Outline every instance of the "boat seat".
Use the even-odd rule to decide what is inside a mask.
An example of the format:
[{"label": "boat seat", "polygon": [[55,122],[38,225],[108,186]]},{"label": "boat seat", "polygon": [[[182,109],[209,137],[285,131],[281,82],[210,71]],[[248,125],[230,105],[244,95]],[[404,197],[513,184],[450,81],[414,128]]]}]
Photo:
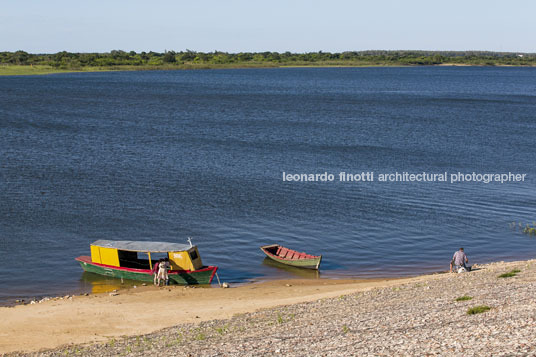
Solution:
[{"label": "boat seat", "polygon": [[289,250],[286,248],[282,248],[279,255],[281,258],[285,258],[287,254],[288,252],[289,254]]},{"label": "boat seat", "polygon": [[279,246],[275,254],[275,255],[279,255],[282,249],[282,248],[283,247]]}]

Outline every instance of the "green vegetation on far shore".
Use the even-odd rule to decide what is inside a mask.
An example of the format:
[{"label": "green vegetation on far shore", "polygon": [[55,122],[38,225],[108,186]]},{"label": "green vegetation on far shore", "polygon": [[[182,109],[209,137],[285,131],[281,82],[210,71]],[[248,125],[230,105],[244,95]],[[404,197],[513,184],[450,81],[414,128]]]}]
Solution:
[{"label": "green vegetation on far shore", "polygon": [[207,53],[187,50],[179,52],[169,51],[162,53],[113,50],[108,53],[72,53],[63,51],[53,54],[31,54],[23,51],[9,52],[0,52],[0,75],[26,75],[71,72],[129,70],[154,70],[244,68],[295,67],[345,67],[443,65],[474,66],[536,66],[536,54],[524,53],[474,51],[351,51],[337,53],[322,52],[298,53],[283,52],[231,53],[216,51]]}]

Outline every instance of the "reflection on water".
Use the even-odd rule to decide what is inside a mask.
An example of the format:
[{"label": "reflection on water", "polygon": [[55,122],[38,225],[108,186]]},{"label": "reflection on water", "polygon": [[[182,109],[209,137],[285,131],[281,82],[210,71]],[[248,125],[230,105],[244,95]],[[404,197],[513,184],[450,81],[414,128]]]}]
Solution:
[{"label": "reflection on water", "polygon": [[[152,286],[152,283],[148,283],[146,282],[133,280],[116,278],[111,278],[106,276],[88,272],[83,272],[81,276],[80,282],[84,291],[89,292],[94,294],[111,292],[115,290],[123,289],[127,288],[131,288],[145,284]],[[210,284],[199,284],[194,286],[197,288],[210,288],[213,286]],[[169,285],[172,286],[179,286],[174,284]]]},{"label": "reflection on water", "polygon": [[317,270],[307,269],[290,266],[277,262],[267,257],[263,261],[264,265],[272,267],[281,271],[281,272],[285,272],[290,274],[296,277],[308,279],[318,279],[320,276],[320,272]]},{"label": "reflection on water", "polygon": [[81,283],[84,287],[87,290],[94,294],[99,293],[105,293],[120,289],[133,287],[133,286],[142,284],[142,282],[132,280],[113,278],[108,277],[88,272],[83,272],[81,278]]}]

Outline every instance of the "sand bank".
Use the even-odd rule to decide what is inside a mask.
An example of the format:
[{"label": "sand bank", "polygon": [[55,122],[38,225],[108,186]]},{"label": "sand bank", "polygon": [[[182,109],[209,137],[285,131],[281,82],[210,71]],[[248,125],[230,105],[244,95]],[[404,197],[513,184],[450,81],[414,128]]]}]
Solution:
[{"label": "sand bank", "polygon": [[[301,280],[275,281],[226,289],[157,288],[147,287],[126,291],[117,296],[105,294],[0,309],[0,352],[21,351],[35,351],[45,348],[55,348],[42,354],[48,356],[79,352],[85,355],[113,356],[123,354],[137,356],[153,354],[204,356],[222,355],[245,356],[268,355],[312,356],[369,355],[523,355],[536,354],[536,304],[533,298],[536,287],[536,260],[480,265],[472,273],[427,275],[404,279],[368,281],[334,280]],[[486,305],[491,309],[481,314],[467,315],[468,308]],[[505,279],[498,276],[514,269],[520,271]],[[470,298],[457,301],[462,295]],[[63,346],[81,343],[86,345]]]},{"label": "sand bank", "polygon": [[236,314],[250,312],[260,309],[336,296],[369,288],[394,284],[398,280],[342,280],[315,279],[311,280],[282,280],[251,284],[225,289],[215,287],[211,288],[197,288],[174,286],[158,288],[153,286],[140,286],[136,289],[120,290],[116,296],[111,296],[107,293],[84,296],[76,296],[66,299],[45,301],[41,303],[0,308],[0,353],[19,351],[35,351],[57,347],[66,344],[106,341],[113,337],[144,334],[179,324],[229,318]]}]

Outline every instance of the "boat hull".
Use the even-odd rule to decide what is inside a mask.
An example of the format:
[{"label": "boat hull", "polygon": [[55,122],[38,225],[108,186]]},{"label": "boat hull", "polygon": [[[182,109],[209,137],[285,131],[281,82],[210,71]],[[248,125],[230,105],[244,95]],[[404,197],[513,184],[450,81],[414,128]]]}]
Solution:
[{"label": "boat hull", "polygon": [[[122,268],[101,264],[91,262],[91,257],[83,257],[76,258],[84,271],[101,275],[114,278],[118,278],[148,282],[154,282],[154,275],[148,270],[138,269]],[[172,271],[168,273],[169,280],[170,284],[187,285],[206,284],[210,284],[218,268],[214,266],[210,266],[194,271]]]},{"label": "boat hull", "polygon": [[321,258],[315,259],[306,259],[294,261],[291,261],[278,258],[271,256],[268,255],[269,258],[279,263],[291,266],[300,268],[318,270],[321,260]]},{"label": "boat hull", "polygon": [[282,258],[270,252],[269,248],[274,246],[269,246],[261,247],[261,250],[265,253],[267,257],[279,263],[299,268],[310,269],[318,270],[321,262],[322,256],[315,256],[309,259],[288,259]]}]

